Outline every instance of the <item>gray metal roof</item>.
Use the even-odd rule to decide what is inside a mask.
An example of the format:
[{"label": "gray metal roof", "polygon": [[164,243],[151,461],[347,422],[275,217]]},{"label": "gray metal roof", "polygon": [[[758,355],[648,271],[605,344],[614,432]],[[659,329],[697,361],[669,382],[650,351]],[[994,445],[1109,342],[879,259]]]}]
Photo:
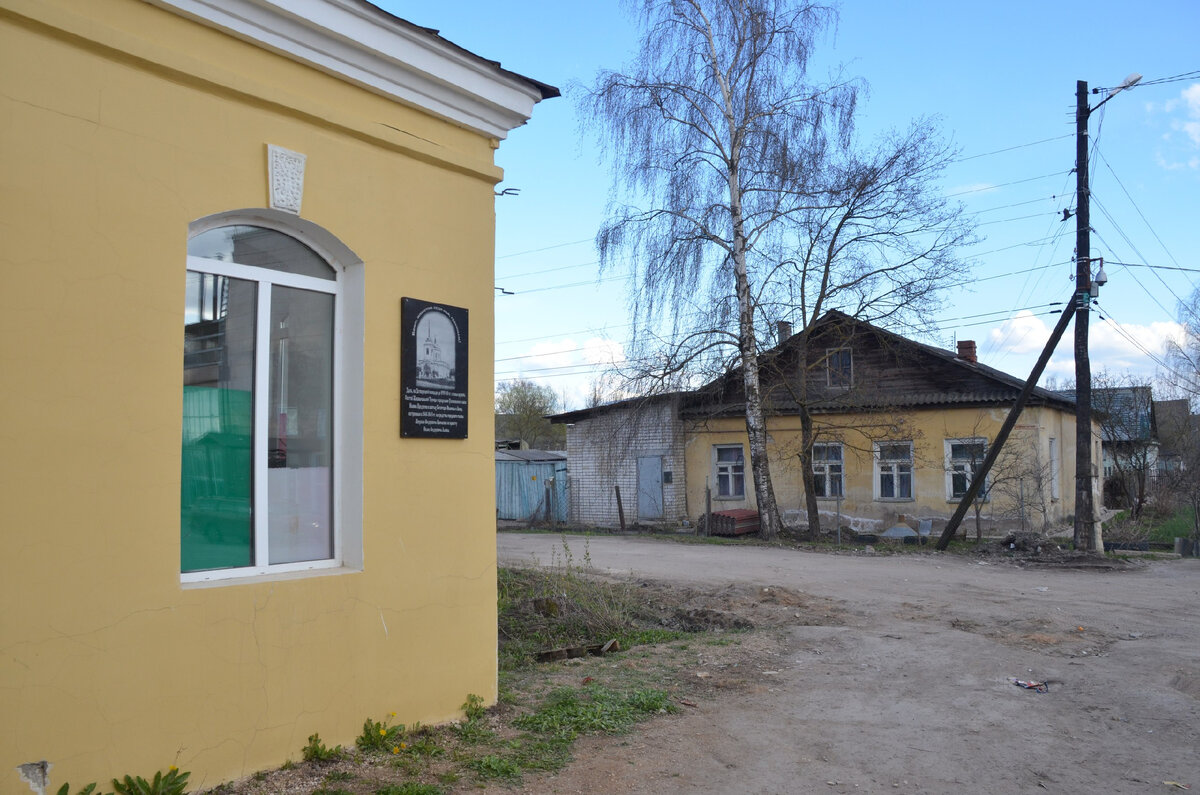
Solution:
[{"label": "gray metal roof", "polygon": [[535,450],[528,449],[526,450],[513,450],[495,451],[495,461],[512,461],[535,462],[562,461],[568,460],[564,452]]}]

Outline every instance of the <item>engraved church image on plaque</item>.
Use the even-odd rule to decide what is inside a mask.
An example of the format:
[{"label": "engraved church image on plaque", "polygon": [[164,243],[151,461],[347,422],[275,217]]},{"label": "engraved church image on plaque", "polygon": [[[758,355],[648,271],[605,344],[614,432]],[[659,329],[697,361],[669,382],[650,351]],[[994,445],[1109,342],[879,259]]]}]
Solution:
[{"label": "engraved church image on plaque", "polygon": [[401,433],[403,437],[463,439],[467,437],[467,397],[468,309],[409,298],[402,298],[401,387]]}]

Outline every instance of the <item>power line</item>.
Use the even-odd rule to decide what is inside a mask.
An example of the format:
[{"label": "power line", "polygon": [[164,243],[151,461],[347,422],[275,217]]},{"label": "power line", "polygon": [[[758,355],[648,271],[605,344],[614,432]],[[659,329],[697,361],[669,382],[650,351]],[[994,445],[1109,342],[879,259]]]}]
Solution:
[{"label": "power line", "polygon": [[1194,381],[1194,376],[1180,372],[1169,363],[1161,358],[1155,353],[1146,348],[1141,342],[1134,337],[1118,322],[1109,315],[1105,315],[1103,311],[1099,311],[1099,315],[1114,331],[1162,369],[1190,387],[1194,391],[1200,391],[1200,386]]},{"label": "power line", "polygon": [[527,295],[535,293],[588,286],[594,286],[598,284],[627,279],[625,275],[620,276],[604,277],[583,281],[514,291],[515,295]]},{"label": "power line", "polygon": [[1102,153],[1098,153],[1100,159],[1105,165],[1143,222],[1159,244],[1170,260],[1178,266],[1178,262],[1162,240],[1122,182],[1112,167],[1104,157]]},{"label": "power line", "polygon": [[[1043,212],[1024,216],[985,222],[976,224],[976,226],[985,226],[1003,223],[1007,223],[1016,221],[1027,220],[1033,218],[1045,217],[1047,213]],[[1052,216],[1057,214],[1055,213],[1049,213]]]},{"label": "power line", "polygon": [[[1149,80],[1142,80],[1138,82],[1137,87],[1140,88],[1153,85],[1158,85],[1190,80],[1200,79],[1200,70],[1183,73],[1168,77]],[[1104,87],[1096,87],[1093,92],[1105,91],[1104,92],[1112,91],[1115,89]]]},{"label": "power line", "polygon": [[[1135,246],[1104,206],[1093,194],[1092,203],[1098,206],[1103,214],[1109,221],[1117,232],[1137,255],[1142,256]],[[1141,280],[1134,280],[1163,312],[1166,316],[1170,317],[1171,313],[1149,290]],[[1093,234],[1110,250],[1114,250],[1099,232],[1093,230]],[[1151,272],[1167,290],[1173,293],[1171,289],[1157,272],[1153,270]]]},{"label": "power line", "polygon": [[[1042,304],[1003,310],[985,312],[950,318],[935,319],[934,323],[939,330],[950,327],[954,321],[971,320],[999,315],[1011,315],[1018,312],[1052,308],[1060,305],[1057,301],[1046,304]],[[586,347],[575,346],[575,347],[559,350],[505,357],[494,359],[495,364],[514,361],[543,358],[587,351]],[[665,342],[687,336],[693,332],[683,331],[660,339]],[[995,319],[977,323],[958,324],[958,328],[994,323]],[[653,355],[628,361],[640,362],[653,360]],[[565,337],[578,332],[563,332],[550,337]],[[591,363],[561,365],[567,367],[584,366]],[[1044,312],[1043,314],[1053,314],[1057,312]]]},{"label": "power line", "polygon": [[[989,320],[972,323],[954,325],[953,328],[967,328],[988,325],[994,325],[997,320]],[[1063,310],[1051,310],[1038,313],[1031,313],[1030,317],[1039,317],[1055,315],[1059,314]],[[938,330],[940,331],[945,329],[939,325]],[[1016,311],[1025,311],[1023,310],[1013,310]]]},{"label": "power line", "polygon": [[534,253],[538,253],[559,248],[591,242],[594,238],[588,238],[579,240],[561,243],[534,249],[501,255],[497,255],[494,259],[505,259]]},{"label": "power line", "polygon": [[1058,198],[1055,194],[1048,197],[1043,197],[999,206],[976,211],[967,215],[976,216],[995,211],[1017,207],[1047,201],[1047,199],[1053,200]]},{"label": "power line", "polygon": [[594,260],[589,262],[574,265],[558,266],[539,270],[513,274],[508,274],[501,276],[497,275],[497,280],[509,281],[513,279],[542,274],[592,266],[599,264],[599,260]]},{"label": "power line", "polygon": [[979,158],[1020,149],[1073,137],[1071,133],[1059,136],[1040,140],[983,153],[960,158],[948,162],[952,163],[959,163]]},{"label": "power line", "polygon": [[1014,185],[1025,183],[1060,175],[1064,172],[1057,171],[1048,174],[997,184],[990,184],[976,188],[972,188],[954,193],[946,194],[947,198],[951,198],[972,193],[983,192]]},{"label": "power line", "polygon": [[1171,266],[1151,265],[1144,263],[1133,263],[1109,259],[1105,259],[1106,264],[1116,265],[1126,267],[1137,267],[1146,268],[1152,270],[1174,271],[1194,273],[1200,273],[1200,268],[1192,268],[1180,266]]}]

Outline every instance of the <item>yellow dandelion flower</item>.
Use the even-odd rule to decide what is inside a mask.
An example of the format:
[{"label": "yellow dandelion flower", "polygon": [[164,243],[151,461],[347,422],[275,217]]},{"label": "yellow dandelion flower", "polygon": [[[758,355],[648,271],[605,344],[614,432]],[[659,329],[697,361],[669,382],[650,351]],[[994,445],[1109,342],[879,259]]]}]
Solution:
[{"label": "yellow dandelion flower", "polygon": [[394,712],[390,712],[390,716],[392,717],[396,717],[396,712],[392,711]]},{"label": "yellow dandelion flower", "polygon": [[401,742],[399,747],[402,749],[406,749],[407,747],[406,743]]},{"label": "yellow dandelion flower", "polygon": [[397,746],[393,746],[392,750],[392,754],[398,754],[401,748]]},{"label": "yellow dandelion flower", "polygon": [[380,736],[386,736],[387,733],[385,728],[380,728],[379,731]]},{"label": "yellow dandelion flower", "polygon": [[178,769],[178,767],[174,765],[170,765],[172,766],[169,766],[169,772],[176,772]]}]

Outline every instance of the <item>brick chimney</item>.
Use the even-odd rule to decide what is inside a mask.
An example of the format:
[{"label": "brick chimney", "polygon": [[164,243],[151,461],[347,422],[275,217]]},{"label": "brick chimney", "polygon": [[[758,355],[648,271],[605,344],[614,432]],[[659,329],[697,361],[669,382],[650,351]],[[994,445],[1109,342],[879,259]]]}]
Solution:
[{"label": "brick chimney", "polygon": [[978,361],[975,341],[971,340],[961,340],[957,342],[958,348],[957,358],[974,363]]},{"label": "brick chimney", "polygon": [[792,332],[792,324],[788,321],[777,321],[778,344],[781,344],[789,339]]}]

